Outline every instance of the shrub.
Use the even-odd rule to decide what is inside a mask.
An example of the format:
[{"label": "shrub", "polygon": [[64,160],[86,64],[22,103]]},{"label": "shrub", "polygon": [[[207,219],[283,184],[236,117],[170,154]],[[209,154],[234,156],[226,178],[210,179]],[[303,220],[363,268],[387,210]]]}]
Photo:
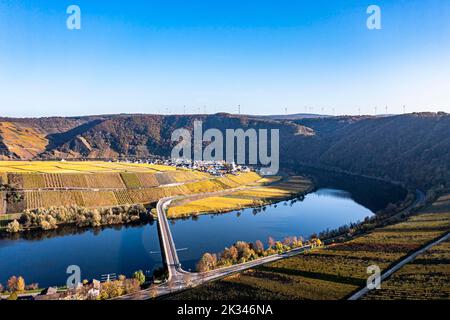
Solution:
[{"label": "shrub", "polygon": [[140,270],[136,271],[133,275],[133,279],[136,279],[139,283],[141,285],[145,283],[146,278],[142,270]]},{"label": "shrub", "polygon": [[10,233],[15,233],[20,231],[20,225],[18,221],[16,220],[15,220],[11,222],[7,225],[6,231]]},{"label": "shrub", "polygon": [[17,300],[18,298],[17,292],[13,292],[8,296],[7,300]]}]

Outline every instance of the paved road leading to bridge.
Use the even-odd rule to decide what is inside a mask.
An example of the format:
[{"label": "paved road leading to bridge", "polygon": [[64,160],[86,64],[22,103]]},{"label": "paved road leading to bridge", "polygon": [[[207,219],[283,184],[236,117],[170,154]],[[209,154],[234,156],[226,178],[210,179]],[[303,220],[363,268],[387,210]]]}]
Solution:
[{"label": "paved road leading to bridge", "polygon": [[[240,187],[216,192],[207,193],[196,195],[170,197],[161,199],[157,204],[158,227],[159,227],[163,250],[164,257],[167,265],[169,276],[167,281],[160,285],[131,294],[115,298],[121,300],[144,300],[173,293],[203,284],[210,281],[215,280],[261,265],[301,254],[311,249],[310,245],[295,249],[291,251],[284,253],[261,258],[245,263],[239,264],[202,273],[193,273],[183,270],[178,257],[176,247],[170,229],[166,213],[167,208],[173,200],[184,199],[198,196],[205,197],[221,195],[231,192],[253,188],[256,186],[244,186]],[[416,200],[407,208],[410,209],[419,205],[423,204],[425,198],[422,192],[418,190],[416,192]],[[355,298],[362,293],[356,293]]]},{"label": "paved road leading to bridge", "polygon": [[[210,281],[219,279],[238,272],[264,264],[297,255],[311,249],[310,245],[295,249],[285,253],[265,257],[245,263],[239,264],[202,273],[196,273],[188,272],[182,269],[178,256],[175,244],[171,233],[166,211],[171,202],[177,199],[182,199],[199,196],[201,195],[191,195],[187,197],[178,196],[165,198],[158,201],[157,206],[158,228],[159,228],[163,252],[169,275],[168,280],[163,284],[131,294],[118,297],[119,300],[143,300],[172,293],[194,287]],[[253,188],[248,186],[236,188],[215,192],[201,194],[202,197],[216,196],[236,191]]]}]

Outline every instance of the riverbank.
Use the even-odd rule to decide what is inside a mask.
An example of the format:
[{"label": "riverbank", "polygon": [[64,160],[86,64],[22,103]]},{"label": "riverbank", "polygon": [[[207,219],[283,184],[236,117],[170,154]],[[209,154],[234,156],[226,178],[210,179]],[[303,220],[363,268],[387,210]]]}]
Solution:
[{"label": "riverbank", "polygon": [[142,205],[137,204],[135,205],[128,205],[113,207],[91,209],[73,206],[67,207],[54,207],[31,210],[27,210],[20,215],[20,217],[7,224],[3,231],[9,233],[16,233],[28,231],[35,231],[39,230],[44,231],[56,229],[61,226],[73,225],[80,228],[108,226],[141,222],[145,222],[153,220],[151,213]]},{"label": "riverbank", "polygon": [[[174,297],[176,299],[211,299],[215,300],[230,299],[315,299],[344,299],[366,284],[367,276],[367,267],[374,265],[378,266],[382,270],[387,270],[398,261],[448,232],[450,228],[450,195],[445,195],[435,200],[431,205],[403,221],[377,229],[346,242],[334,245],[295,257],[258,267],[210,284],[190,290]],[[411,297],[417,298],[420,287],[408,287],[411,292]],[[407,298],[409,294],[405,293],[402,298]],[[426,287],[421,292],[426,295]]]},{"label": "riverbank", "polygon": [[269,180],[267,185],[263,185],[251,186],[230,191],[224,191],[219,195],[202,197],[198,196],[191,198],[181,199],[172,203],[167,212],[168,219],[176,219],[207,214],[216,214],[223,213],[250,208],[260,208],[277,202],[289,200],[301,197],[314,190],[314,185],[310,179],[300,176],[291,176],[273,182]]},{"label": "riverbank", "polygon": [[[108,174],[101,178],[102,188],[97,189],[93,188],[89,191],[64,190],[52,191],[39,189],[35,190],[22,190],[21,196],[10,207],[21,208],[20,213],[10,214],[0,214],[0,232],[19,232],[25,230],[46,230],[53,229],[59,225],[70,224],[94,227],[104,225],[122,224],[137,221],[134,216],[130,221],[120,216],[122,208],[133,206],[150,206],[156,203],[162,197],[222,191],[250,185],[263,185],[267,183],[267,178],[263,178],[254,172],[235,174],[229,174],[219,177],[210,177],[206,180],[204,173],[182,171],[182,177],[179,172],[176,180],[167,180],[168,176],[157,175],[160,183],[173,182],[172,184],[164,184],[154,187],[141,189],[131,188],[134,186],[129,182],[131,173],[114,175]],[[104,184],[112,182],[118,179],[123,179],[127,176],[127,188],[110,190]],[[147,174],[141,177],[136,173],[134,177],[137,183],[139,178],[149,179],[154,174]],[[18,179],[27,180],[29,175],[23,176],[16,174],[10,176]],[[109,216],[108,221],[100,219],[98,213],[103,216],[102,212]],[[74,181],[68,180],[64,184],[60,183],[65,187],[69,186]],[[72,213],[70,218],[64,217],[64,213],[68,211]],[[59,178],[68,178],[69,174],[59,174]],[[199,181],[187,180],[198,175]],[[41,176],[34,174],[33,179]],[[59,210],[63,213],[55,212]],[[115,211],[120,211],[116,215]]]}]

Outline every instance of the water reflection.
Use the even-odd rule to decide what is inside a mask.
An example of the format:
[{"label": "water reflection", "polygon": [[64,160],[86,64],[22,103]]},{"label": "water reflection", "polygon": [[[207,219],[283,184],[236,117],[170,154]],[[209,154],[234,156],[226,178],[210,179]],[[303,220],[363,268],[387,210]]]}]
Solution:
[{"label": "water reflection", "polygon": [[[200,256],[205,252],[219,252],[238,240],[250,241],[261,240],[265,243],[270,235],[278,240],[288,236],[302,236],[306,239],[311,234],[361,220],[386,206],[390,202],[396,202],[406,194],[403,189],[388,185],[353,178],[346,180],[336,176],[326,174],[317,181],[318,190],[306,196],[262,207],[239,210],[226,214],[216,214],[196,216],[170,222],[177,247],[188,249],[179,253],[181,261],[185,269],[193,269]],[[99,278],[102,274],[111,273],[130,275],[136,270],[141,269],[149,273],[162,265],[156,222],[145,224],[111,226],[93,229],[84,229],[68,226],[45,232],[30,232],[0,237],[0,283],[5,285],[8,278],[13,275],[22,275],[28,283],[37,282],[44,286],[66,283],[66,267],[73,264],[81,266],[82,278]]]}]

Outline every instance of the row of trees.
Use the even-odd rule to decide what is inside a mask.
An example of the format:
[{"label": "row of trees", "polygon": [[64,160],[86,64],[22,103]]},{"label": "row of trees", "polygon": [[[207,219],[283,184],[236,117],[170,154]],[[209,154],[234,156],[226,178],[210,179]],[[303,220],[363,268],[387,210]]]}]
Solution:
[{"label": "row of trees", "polygon": [[10,300],[16,300],[18,296],[18,294],[27,290],[34,290],[38,289],[38,285],[37,283],[33,283],[28,285],[26,285],[25,280],[22,276],[16,277],[18,276],[11,276],[8,280],[6,285],[6,289],[1,283],[0,286],[0,293],[8,292],[10,294],[8,298]]},{"label": "row of trees", "polygon": [[322,244],[321,240],[316,237],[311,238],[311,240],[304,242],[302,237],[292,236],[294,237],[287,237],[282,241],[276,241],[270,236],[268,240],[268,246],[267,250],[259,239],[253,243],[248,243],[244,241],[239,241],[230,247],[224,249],[221,253],[217,254],[205,253],[201,258],[196,267],[198,272],[205,272],[219,268],[247,262],[260,258],[276,254],[280,254],[305,245],[321,246]]},{"label": "row of trees", "polygon": [[146,278],[142,270],[139,270],[134,273],[131,279],[126,278],[123,274],[118,277],[118,280],[106,282],[101,285],[100,294],[95,298],[97,299],[104,300],[113,298],[121,296],[121,295],[133,293],[139,291],[141,287],[145,282]]},{"label": "row of trees", "polygon": [[93,209],[75,206],[42,208],[30,210],[25,210],[21,215],[20,219],[10,222],[7,227],[7,232],[14,233],[26,229],[36,229],[48,230],[57,228],[59,224],[74,224],[80,227],[97,227],[105,225],[112,225],[129,223],[142,221],[143,222],[153,219],[153,217],[143,205],[137,204],[135,205],[126,205],[109,208],[105,208]]},{"label": "row of trees", "polygon": [[[96,286],[94,281],[90,283],[88,280],[84,280],[80,286],[74,289],[67,289],[65,292],[57,293],[59,298],[96,299],[109,299],[134,292],[139,291],[146,280],[146,278],[142,270],[137,270],[130,279],[123,275],[119,275],[117,280],[100,283]],[[37,283],[26,285],[23,277],[12,276],[7,282],[7,290],[10,300],[15,300],[18,298],[18,294],[23,293],[26,291],[40,289]],[[0,284],[0,293],[5,292],[5,288]],[[97,289],[97,294],[93,295],[92,293],[92,289]]]}]

